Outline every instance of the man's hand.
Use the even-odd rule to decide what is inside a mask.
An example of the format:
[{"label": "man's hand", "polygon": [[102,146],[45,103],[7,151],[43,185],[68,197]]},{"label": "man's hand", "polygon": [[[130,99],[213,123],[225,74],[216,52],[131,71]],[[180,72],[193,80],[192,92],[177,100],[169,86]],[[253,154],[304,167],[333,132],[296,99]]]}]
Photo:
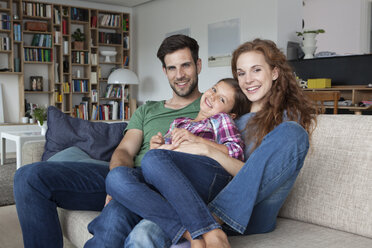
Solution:
[{"label": "man's hand", "polygon": [[172,144],[174,144],[177,148],[182,142],[187,141],[194,143],[199,142],[199,140],[203,138],[201,138],[193,134],[189,131],[185,129],[181,128],[175,128],[172,132]]},{"label": "man's hand", "polygon": [[162,132],[158,132],[158,134],[153,136],[150,140],[150,150],[153,149],[157,149],[162,145],[165,143],[164,139],[161,133]]},{"label": "man's hand", "polygon": [[109,195],[106,196],[105,205],[103,206],[106,206],[112,199],[113,198]]}]

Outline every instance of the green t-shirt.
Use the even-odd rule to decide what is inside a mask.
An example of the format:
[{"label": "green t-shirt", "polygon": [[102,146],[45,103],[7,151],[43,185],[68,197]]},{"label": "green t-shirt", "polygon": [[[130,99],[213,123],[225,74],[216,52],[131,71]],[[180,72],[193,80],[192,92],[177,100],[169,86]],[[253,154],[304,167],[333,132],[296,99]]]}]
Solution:
[{"label": "green t-shirt", "polygon": [[145,153],[149,150],[150,144],[150,139],[159,132],[160,132],[164,135],[168,130],[172,121],[179,117],[183,117],[196,118],[200,108],[200,97],[192,103],[185,107],[181,109],[176,110],[167,108],[164,107],[165,101],[149,101],[145,104],[141,106],[136,110],[131,118],[126,130],[133,129],[137,129],[143,131],[143,139],[141,148],[135,159],[135,166],[138,167],[141,165],[141,161]]}]

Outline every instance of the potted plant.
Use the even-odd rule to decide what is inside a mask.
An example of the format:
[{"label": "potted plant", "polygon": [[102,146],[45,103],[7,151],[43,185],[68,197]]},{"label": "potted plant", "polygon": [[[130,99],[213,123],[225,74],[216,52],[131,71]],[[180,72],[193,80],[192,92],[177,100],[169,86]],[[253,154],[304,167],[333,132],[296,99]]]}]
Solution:
[{"label": "potted plant", "polygon": [[73,34],[71,35],[74,40],[73,45],[74,49],[83,50],[84,46],[85,36],[85,34],[81,32],[80,28],[77,28]]},{"label": "potted plant", "polygon": [[41,128],[41,134],[44,135],[45,135],[47,127],[47,122],[46,124],[47,116],[47,111],[45,107],[38,107],[34,109],[32,114],[35,119],[37,120],[38,124]]},{"label": "potted plant", "polygon": [[325,30],[323,29],[318,29],[316,30],[305,30],[302,32],[296,32],[297,36],[304,36],[304,34],[314,34],[316,35],[321,33],[325,33]]},{"label": "potted plant", "polygon": [[314,30],[305,30],[302,32],[296,32],[297,36],[301,36],[303,37],[302,46],[303,47],[301,47],[305,54],[305,59],[312,58],[313,58],[313,54],[315,53],[316,47],[316,35],[320,34],[321,33],[325,33],[325,30],[323,29],[316,29]]}]

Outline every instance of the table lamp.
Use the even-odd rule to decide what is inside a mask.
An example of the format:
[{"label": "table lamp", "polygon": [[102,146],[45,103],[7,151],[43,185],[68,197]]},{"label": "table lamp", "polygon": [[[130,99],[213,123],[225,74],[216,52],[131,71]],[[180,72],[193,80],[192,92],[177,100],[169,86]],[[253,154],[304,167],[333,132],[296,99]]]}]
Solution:
[{"label": "table lamp", "polygon": [[115,70],[109,75],[108,80],[108,84],[117,84],[122,86],[122,120],[126,119],[125,118],[125,110],[124,106],[125,100],[124,93],[125,85],[137,85],[139,84],[139,80],[136,74],[132,71],[128,69],[125,69],[121,68]]}]

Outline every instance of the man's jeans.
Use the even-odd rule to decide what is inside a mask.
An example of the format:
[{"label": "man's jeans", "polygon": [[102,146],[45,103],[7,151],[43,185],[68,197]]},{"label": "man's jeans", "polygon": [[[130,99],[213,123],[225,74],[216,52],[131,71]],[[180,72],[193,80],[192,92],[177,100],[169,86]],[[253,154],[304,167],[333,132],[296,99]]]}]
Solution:
[{"label": "man's jeans", "polygon": [[[93,238],[87,241],[84,247],[86,248],[90,248],[94,247],[99,248],[105,247],[110,248],[120,247],[120,248],[124,247],[124,243],[127,237],[134,227],[142,218],[138,216],[119,203],[113,199],[103,209],[99,216],[96,217],[88,226],[89,232],[93,234]],[[156,226],[155,228],[159,229],[158,232],[162,232],[161,229]],[[150,231],[151,229],[147,230]]]},{"label": "man's jeans", "polygon": [[174,244],[179,240],[184,232],[188,230],[193,238],[195,238],[209,231],[220,227],[207,208],[206,204],[214,198],[226,185],[230,181],[231,177],[215,160],[207,157],[165,150],[151,150],[143,157],[141,169],[138,168],[118,167],[112,170],[108,175],[106,181],[107,193],[120,203],[143,218],[148,219],[158,224],[171,240]]},{"label": "man's jeans", "polygon": [[[248,234],[270,232],[275,228],[277,214],[289,193],[302,166],[308,150],[309,146],[308,134],[301,126],[294,122],[284,122],[277,127],[265,137],[261,144],[250,156],[243,167],[233,179],[217,196],[209,205],[210,210],[224,220],[228,225],[223,226],[228,235],[239,235],[239,233]],[[132,231],[130,235],[127,239],[128,247],[139,247],[142,242],[139,234],[143,235],[146,234],[147,239],[146,247],[149,248],[153,247],[162,248],[166,242],[171,242],[166,235],[160,236],[162,230],[154,223],[143,219]],[[152,243],[148,242],[152,239]]]},{"label": "man's jeans", "polygon": [[78,210],[93,210],[98,211],[102,209],[104,204],[106,195],[105,188],[105,178],[109,170],[108,165],[102,165],[89,163],[73,162],[39,162],[26,165],[17,170],[14,177],[14,194],[18,216],[23,233],[24,247],[29,248],[62,248],[63,244],[62,234],[56,208],[57,206],[65,209]]}]

